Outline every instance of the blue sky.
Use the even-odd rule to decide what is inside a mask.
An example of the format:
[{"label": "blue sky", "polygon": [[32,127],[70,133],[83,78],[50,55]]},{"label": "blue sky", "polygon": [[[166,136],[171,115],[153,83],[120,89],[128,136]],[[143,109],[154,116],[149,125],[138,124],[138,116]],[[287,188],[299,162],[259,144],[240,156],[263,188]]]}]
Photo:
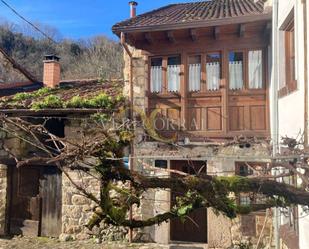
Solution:
[{"label": "blue sky", "polygon": [[[59,30],[63,37],[76,39],[81,38],[94,36],[95,35],[104,34],[111,38],[117,39],[111,32],[111,26],[117,22],[128,18],[129,14],[129,8],[128,4],[129,0],[5,0],[11,5],[20,13],[29,20],[33,22],[40,22],[48,25],[53,26]],[[138,0],[137,14],[142,13],[168,4],[182,2],[195,2],[199,0]],[[20,23],[20,19],[10,10],[0,2],[0,18],[11,22]]]}]

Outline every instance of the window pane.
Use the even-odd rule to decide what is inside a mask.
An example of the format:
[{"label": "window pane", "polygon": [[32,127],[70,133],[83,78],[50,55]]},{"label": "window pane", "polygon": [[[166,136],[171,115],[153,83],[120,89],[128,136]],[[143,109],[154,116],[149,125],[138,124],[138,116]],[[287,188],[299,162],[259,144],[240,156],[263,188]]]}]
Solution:
[{"label": "window pane", "polygon": [[197,55],[199,56],[190,56],[189,59],[189,91],[200,91],[201,83],[201,56]]},{"label": "window pane", "polygon": [[168,82],[168,91],[173,92],[178,92],[180,89],[180,68],[181,60],[180,56],[176,56],[172,57],[169,57],[168,60],[167,76]]},{"label": "window pane", "polygon": [[241,52],[230,52],[229,55],[229,88],[232,90],[238,90],[243,88],[243,53]]},{"label": "window pane", "polygon": [[150,89],[152,93],[158,93],[162,91],[162,58],[154,58],[152,60],[151,58],[151,63],[150,82]]},{"label": "window pane", "polygon": [[221,57],[220,53],[209,53],[211,54],[207,54],[206,61],[206,65],[207,85],[207,90],[213,91],[215,90],[219,90],[220,85],[221,65]]},{"label": "window pane", "polygon": [[248,55],[249,71],[249,88],[252,89],[261,89],[263,85],[263,74],[262,55],[262,51],[260,50],[257,50],[253,51],[249,51]]},{"label": "window pane", "polygon": [[290,40],[290,64],[291,78],[292,80],[296,80],[295,69],[296,69],[295,60],[295,42],[294,35],[295,37],[294,29],[294,27],[290,32],[289,36]]}]

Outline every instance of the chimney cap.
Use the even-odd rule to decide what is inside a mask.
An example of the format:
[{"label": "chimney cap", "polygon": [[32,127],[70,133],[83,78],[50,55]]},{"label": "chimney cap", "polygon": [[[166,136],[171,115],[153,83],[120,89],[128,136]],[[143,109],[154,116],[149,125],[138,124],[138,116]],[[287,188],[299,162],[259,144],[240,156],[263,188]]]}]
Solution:
[{"label": "chimney cap", "polygon": [[133,6],[137,6],[139,4],[135,1],[131,1],[130,0],[129,5]]},{"label": "chimney cap", "polygon": [[45,55],[44,58],[45,61],[54,61],[59,62],[60,61],[60,57],[54,54],[49,54],[51,55]]}]

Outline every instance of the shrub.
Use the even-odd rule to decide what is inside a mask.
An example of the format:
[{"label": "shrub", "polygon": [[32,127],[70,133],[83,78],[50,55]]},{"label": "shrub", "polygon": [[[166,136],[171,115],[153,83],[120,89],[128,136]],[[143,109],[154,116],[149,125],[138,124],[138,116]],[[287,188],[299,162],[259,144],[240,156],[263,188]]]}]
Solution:
[{"label": "shrub", "polygon": [[31,107],[31,109],[36,110],[46,109],[51,108],[63,108],[63,103],[60,97],[54,95],[50,95],[46,97],[41,101],[35,102],[34,102]]}]

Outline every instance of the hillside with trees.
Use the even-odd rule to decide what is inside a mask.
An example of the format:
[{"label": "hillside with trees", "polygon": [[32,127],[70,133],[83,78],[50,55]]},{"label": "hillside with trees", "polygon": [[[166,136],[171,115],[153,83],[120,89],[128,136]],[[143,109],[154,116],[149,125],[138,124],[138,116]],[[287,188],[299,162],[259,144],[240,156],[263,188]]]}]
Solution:
[{"label": "hillside with trees", "polygon": [[[42,79],[43,67],[43,59],[45,54],[56,54],[61,57],[62,79],[80,79],[101,77],[106,79],[111,78],[122,78],[123,59],[122,58],[122,49],[120,45],[105,36],[98,36],[85,39],[75,40],[61,38],[61,36],[57,30],[52,27],[36,24],[56,42],[55,43],[46,38],[41,37],[28,27],[5,22],[0,23],[0,47],[6,51],[10,56],[23,66],[40,80]],[[11,80],[14,76],[14,71],[1,70],[2,65],[0,65],[0,72],[6,72],[5,78]]]}]

